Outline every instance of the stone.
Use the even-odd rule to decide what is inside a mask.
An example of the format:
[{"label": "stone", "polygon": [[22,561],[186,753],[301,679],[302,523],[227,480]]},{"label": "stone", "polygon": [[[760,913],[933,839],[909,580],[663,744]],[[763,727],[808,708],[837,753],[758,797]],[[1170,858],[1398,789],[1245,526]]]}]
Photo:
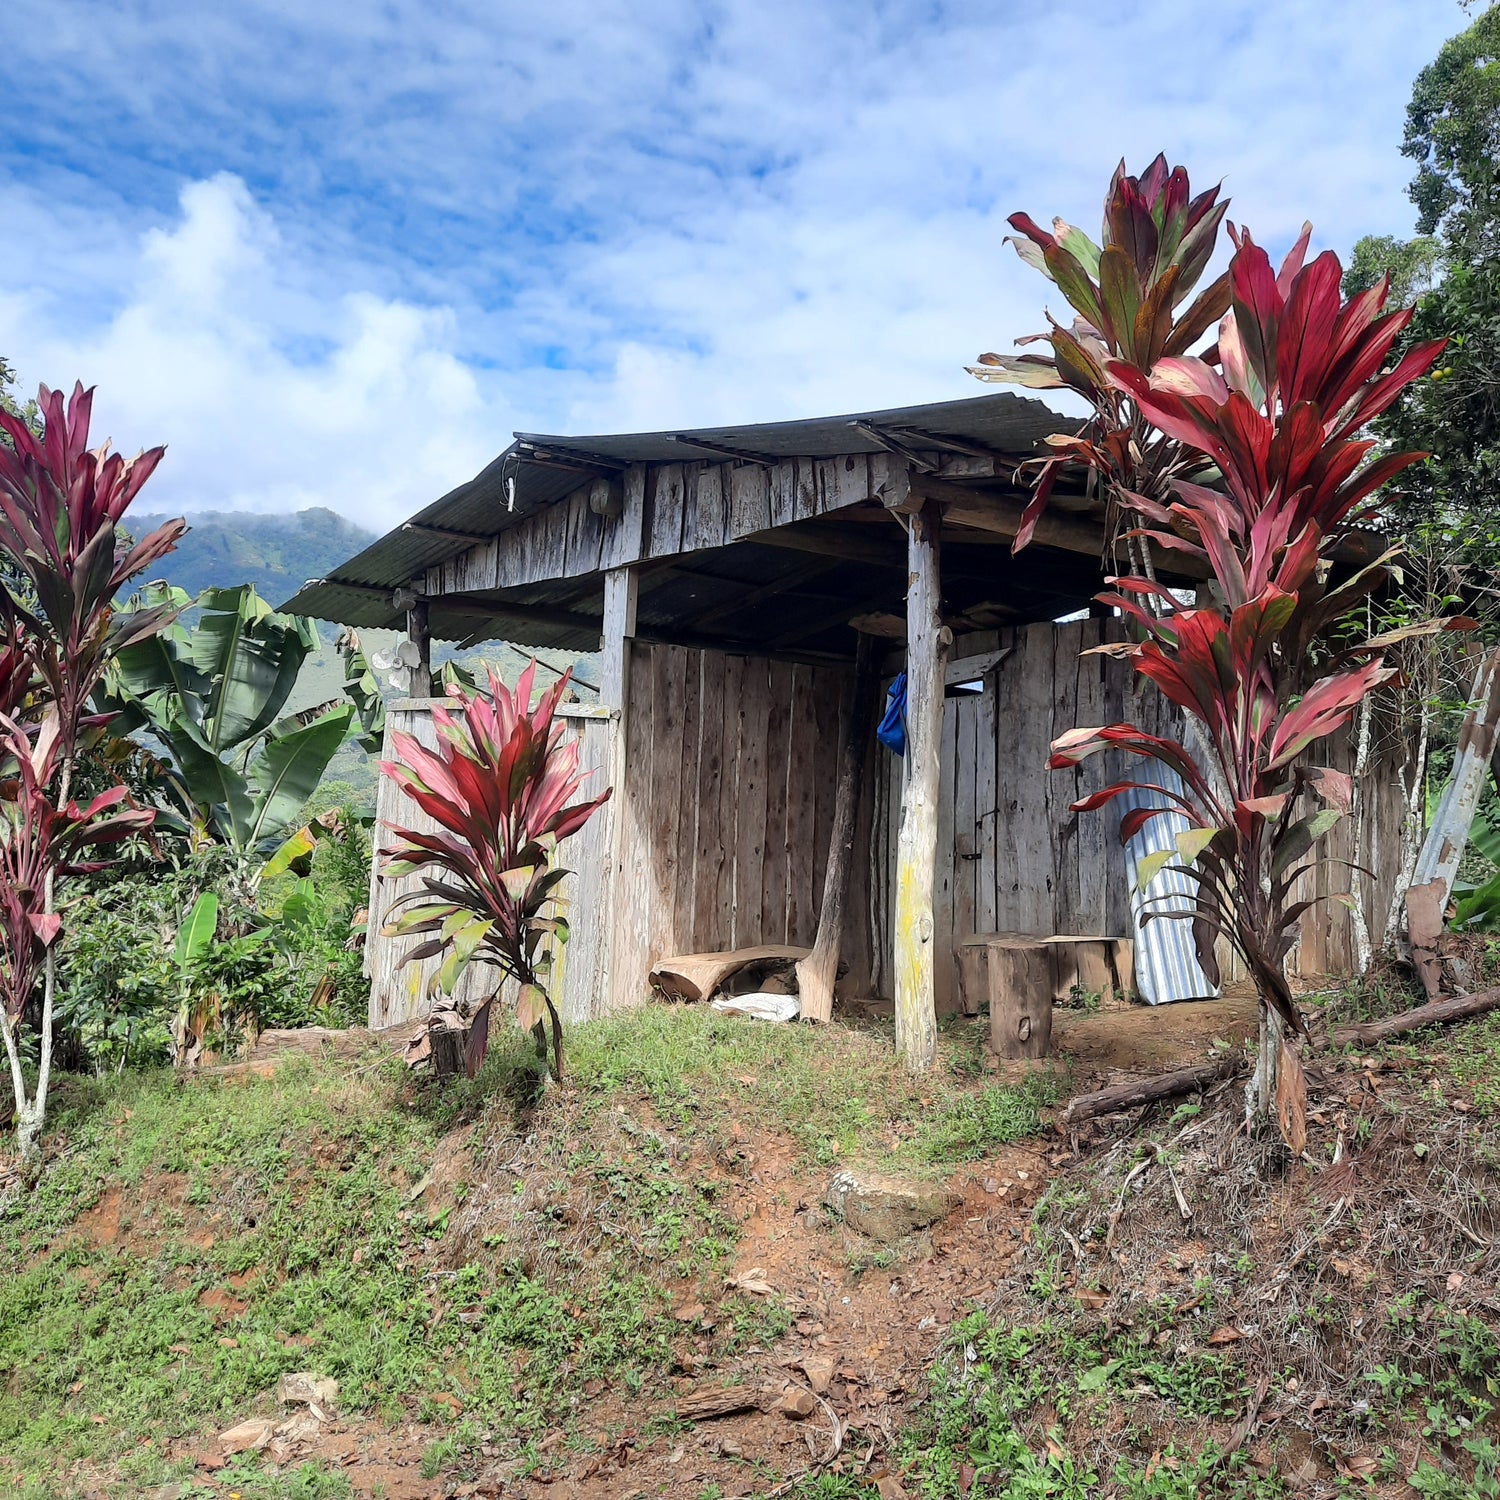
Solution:
[{"label": "stone", "polygon": [[817,1403],[811,1392],[798,1388],[792,1388],[785,1392],[778,1402],[776,1409],[786,1418],[797,1421],[804,1420],[812,1415],[817,1409]]},{"label": "stone", "polygon": [[943,1219],[960,1201],[959,1196],[940,1184],[900,1179],[885,1175],[855,1173],[845,1169],[832,1177],[825,1195],[825,1205],[839,1215],[850,1228],[884,1244],[892,1244]]},{"label": "stone", "polygon": [[801,1367],[813,1391],[819,1394],[827,1394],[834,1373],[835,1363],[831,1357],[814,1355],[807,1355],[801,1362]]},{"label": "stone", "polygon": [[287,1405],[302,1405],[319,1408],[326,1413],[331,1413],[335,1408],[339,1391],[338,1382],[331,1377],[321,1377],[309,1372],[295,1372],[283,1375],[278,1382],[276,1394],[278,1402]]},{"label": "stone", "polygon": [[271,1422],[259,1419],[250,1419],[237,1424],[219,1435],[218,1444],[223,1454],[230,1455],[247,1451],[259,1451],[269,1444],[273,1435],[273,1426]]}]

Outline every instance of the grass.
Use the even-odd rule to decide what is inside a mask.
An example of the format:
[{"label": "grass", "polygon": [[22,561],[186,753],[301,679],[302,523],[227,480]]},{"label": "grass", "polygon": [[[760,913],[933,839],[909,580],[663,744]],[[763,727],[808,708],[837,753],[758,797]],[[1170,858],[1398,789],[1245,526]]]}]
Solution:
[{"label": "grass", "polygon": [[[0,1487],[36,1498],[71,1493],[60,1477],[74,1464],[104,1466],[124,1493],[190,1477],[190,1465],[167,1450],[262,1411],[280,1374],[307,1369],[340,1381],[340,1411],[392,1419],[442,1419],[429,1396],[449,1389],[522,1460],[551,1426],[570,1428],[581,1386],[597,1381],[627,1393],[669,1370],[681,1328],[668,1314],[694,1284],[718,1288],[740,1230],[725,1183],[742,1131],[775,1131],[804,1166],[853,1160],[931,1169],[970,1159],[1036,1129],[1058,1086],[1043,1078],[1009,1089],[980,1082],[976,1046],[964,1032],[945,1037],[940,1065],[919,1081],[895,1063],[888,1034],[756,1024],[699,1009],[652,1007],[575,1032],[567,1087],[538,1090],[524,1039],[501,1036],[479,1078],[440,1088],[414,1086],[393,1064],[366,1069],[289,1059],[272,1079],[188,1080],[163,1071],[64,1081],[55,1094],[50,1163],[37,1193],[0,1206]],[[779,1298],[722,1297],[713,1345],[723,1356],[776,1343],[791,1321]],[[347,1495],[345,1478],[306,1466],[271,1475],[248,1458],[222,1473],[246,1499]],[[467,1448],[463,1429],[437,1429],[428,1467],[460,1463]]]}]

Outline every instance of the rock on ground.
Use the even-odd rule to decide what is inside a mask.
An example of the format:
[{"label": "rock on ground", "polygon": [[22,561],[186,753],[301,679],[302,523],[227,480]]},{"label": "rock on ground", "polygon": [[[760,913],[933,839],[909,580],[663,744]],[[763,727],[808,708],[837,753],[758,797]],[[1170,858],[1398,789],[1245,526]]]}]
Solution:
[{"label": "rock on ground", "polygon": [[941,1184],[905,1180],[881,1174],[858,1174],[844,1169],[832,1177],[825,1195],[825,1204],[841,1216],[849,1227],[881,1243],[892,1244],[943,1219],[959,1200],[959,1196]]}]

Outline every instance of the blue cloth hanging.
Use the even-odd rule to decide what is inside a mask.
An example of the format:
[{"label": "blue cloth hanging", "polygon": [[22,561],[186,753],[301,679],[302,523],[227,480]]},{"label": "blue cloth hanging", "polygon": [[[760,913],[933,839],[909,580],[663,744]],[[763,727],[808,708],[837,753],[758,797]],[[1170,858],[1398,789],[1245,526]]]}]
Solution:
[{"label": "blue cloth hanging", "polygon": [[877,740],[899,756],[904,756],[907,740],[906,729],[907,675],[903,670],[895,679],[888,691],[888,705],[876,732]]}]

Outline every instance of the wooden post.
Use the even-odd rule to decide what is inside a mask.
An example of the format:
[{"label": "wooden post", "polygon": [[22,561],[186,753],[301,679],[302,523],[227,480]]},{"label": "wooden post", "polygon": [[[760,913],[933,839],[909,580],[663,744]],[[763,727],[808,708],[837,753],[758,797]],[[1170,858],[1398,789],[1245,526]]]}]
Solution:
[{"label": "wooden post", "polygon": [[930,504],[909,518],[909,545],[906,769],[897,854],[898,865],[894,944],[896,1052],[914,1073],[927,1070],[936,1057],[933,896],[938,830],[939,762],[944,710],[945,657],[950,636],[942,624],[938,511]]},{"label": "wooden post", "polygon": [[639,998],[634,987],[644,984],[644,974],[634,974],[622,955],[635,951],[628,937],[645,918],[643,883],[625,870],[633,788],[629,787],[626,758],[629,711],[629,684],[632,644],[636,632],[639,572],[631,566],[606,571],[599,698],[601,706],[616,710],[608,766],[612,798],[608,877],[600,893],[597,918],[607,929],[603,980],[596,1003],[596,1014],[624,1007]]},{"label": "wooden post", "polygon": [[875,691],[877,687],[877,642],[873,635],[859,634],[856,661],[845,721],[828,862],[816,935],[811,953],[795,967],[802,1020],[824,1023],[831,1018],[834,985],[840,954],[840,943],[852,860],[859,800],[870,735]]},{"label": "wooden post", "polygon": [[425,598],[417,598],[410,606],[407,613],[408,638],[416,648],[417,660],[411,672],[410,697],[425,698],[431,695],[431,639],[429,623],[429,601]]},{"label": "wooden post", "polygon": [[607,571],[604,580],[605,587],[599,699],[600,705],[624,711],[631,643],[636,633],[638,590],[638,570],[627,567]]},{"label": "wooden post", "polygon": [[1419,855],[1411,885],[1414,892],[1440,881],[1435,898],[1440,913],[1447,905],[1490,769],[1492,758],[1500,747],[1500,649],[1488,651],[1481,660],[1471,693],[1472,704],[1461,726],[1453,768]]}]

